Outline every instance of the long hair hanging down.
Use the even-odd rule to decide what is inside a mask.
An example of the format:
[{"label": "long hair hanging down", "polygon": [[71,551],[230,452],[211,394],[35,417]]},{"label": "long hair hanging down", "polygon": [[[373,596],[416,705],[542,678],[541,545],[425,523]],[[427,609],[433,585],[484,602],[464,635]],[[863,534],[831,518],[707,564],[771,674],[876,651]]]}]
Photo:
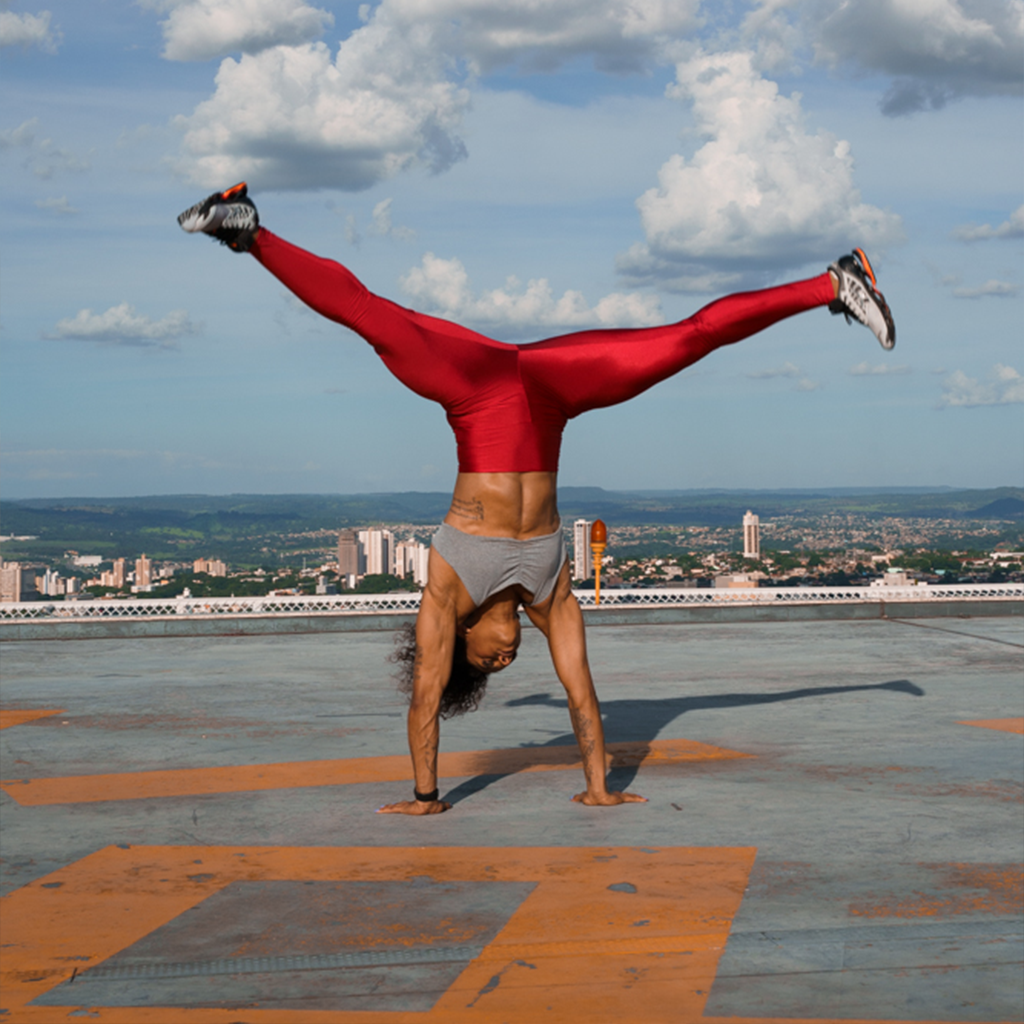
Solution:
[{"label": "long hair hanging down", "polygon": [[[467,659],[465,640],[456,634],[451,673],[441,698],[440,717],[446,719],[476,710],[485,693],[488,675],[470,664]],[[395,649],[387,659],[398,666],[396,674],[399,691],[412,698],[416,653],[415,625],[407,623],[395,635]]]}]

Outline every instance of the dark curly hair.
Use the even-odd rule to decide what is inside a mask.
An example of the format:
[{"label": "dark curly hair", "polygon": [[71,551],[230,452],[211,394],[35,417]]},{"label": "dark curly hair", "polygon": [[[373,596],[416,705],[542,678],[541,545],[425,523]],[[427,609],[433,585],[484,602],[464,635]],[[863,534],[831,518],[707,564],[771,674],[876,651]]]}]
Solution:
[{"label": "dark curly hair", "polygon": [[[488,678],[488,674],[470,664],[467,657],[465,640],[456,634],[451,673],[442,695],[440,707],[440,718],[446,719],[476,710],[485,693]],[[417,645],[414,624],[406,623],[395,636],[395,649],[387,660],[399,666],[396,675],[399,691],[412,697]]]}]

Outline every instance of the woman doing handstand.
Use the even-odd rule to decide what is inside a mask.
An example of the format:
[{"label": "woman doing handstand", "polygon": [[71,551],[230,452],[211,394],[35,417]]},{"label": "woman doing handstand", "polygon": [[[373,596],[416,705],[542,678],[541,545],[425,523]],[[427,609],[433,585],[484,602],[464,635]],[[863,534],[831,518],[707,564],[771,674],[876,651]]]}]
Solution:
[{"label": "woman doing handstand", "polygon": [[887,350],[894,346],[896,329],[865,254],[858,249],[812,279],[718,299],[681,323],[640,329],[583,331],[519,346],[496,341],[464,327],[403,308],[368,291],[346,267],[295,247],[262,228],[243,183],[198,204],[177,218],[184,231],[209,233],[234,250],[249,253],[313,310],[357,332],[372,345],[392,373],[415,393],[440,403],[456,436],[459,470],[450,509],[433,540],[412,650],[408,734],[415,779],[414,799],[387,805],[381,811],[416,815],[440,813],[451,806],[438,798],[437,761],[440,718],[475,708],[488,675],[511,665],[521,641],[519,607],[546,637],[556,673],[564,687],[586,777],[586,790],[573,799],[592,806],[643,800],[635,794],[608,791],[602,720],[586,654],[583,618],[573,594],[555,494],[559,452],[565,422],[586,411],[625,402],[722,346],[739,341],[797,313],[825,305],[868,326]]}]

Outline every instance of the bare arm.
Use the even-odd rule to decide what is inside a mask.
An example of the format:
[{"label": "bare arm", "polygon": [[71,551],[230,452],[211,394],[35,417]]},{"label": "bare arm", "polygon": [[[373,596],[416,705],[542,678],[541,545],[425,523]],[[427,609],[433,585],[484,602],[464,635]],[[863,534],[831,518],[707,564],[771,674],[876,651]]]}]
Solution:
[{"label": "bare arm", "polygon": [[587,786],[585,791],[576,795],[573,800],[590,805],[605,806],[645,800],[636,794],[608,791],[606,781],[606,752],[600,708],[588,663],[583,618],[577,601],[572,593],[568,568],[565,564],[550,600],[541,609],[525,608],[531,620],[545,633],[556,672],[567,693],[571,721],[580,749]]},{"label": "bare arm", "polygon": [[[413,766],[416,791],[423,794],[431,793],[437,786],[437,763],[440,731],[439,716],[441,698],[451,672],[457,616],[455,602],[448,599],[443,570],[435,572],[435,561],[441,561],[432,557],[428,576],[442,578],[435,586],[428,585],[424,592],[416,624],[416,651],[413,688],[407,723],[409,745]],[[412,815],[437,814],[449,809],[451,805],[441,800],[421,801],[413,799],[383,806],[378,813],[402,813]]]}]

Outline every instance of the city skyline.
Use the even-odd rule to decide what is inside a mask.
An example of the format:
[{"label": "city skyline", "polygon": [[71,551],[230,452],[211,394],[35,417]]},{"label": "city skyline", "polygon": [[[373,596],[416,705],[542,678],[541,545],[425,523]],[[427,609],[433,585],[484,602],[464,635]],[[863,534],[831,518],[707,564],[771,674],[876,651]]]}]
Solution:
[{"label": "city skyline", "polygon": [[624,406],[596,411],[568,424],[562,453],[561,483],[621,489],[1019,485],[1024,369],[1019,346],[1024,214],[1020,184],[1024,34],[1010,4],[944,0],[742,2],[569,0],[539,10],[533,0],[388,0],[362,5],[321,0],[113,0],[99,7],[62,0],[11,0],[0,19],[3,282],[2,468],[4,497],[444,490],[455,478],[454,445],[442,411],[398,385],[366,343],[303,308],[250,259],[178,231],[175,215],[211,191],[247,178],[265,224],[289,240],[348,265],[375,293],[513,343],[585,328],[675,321],[725,293],[817,274],[855,244],[870,252],[897,322],[897,348],[884,354],[867,331],[817,309],[718,352]]}]

